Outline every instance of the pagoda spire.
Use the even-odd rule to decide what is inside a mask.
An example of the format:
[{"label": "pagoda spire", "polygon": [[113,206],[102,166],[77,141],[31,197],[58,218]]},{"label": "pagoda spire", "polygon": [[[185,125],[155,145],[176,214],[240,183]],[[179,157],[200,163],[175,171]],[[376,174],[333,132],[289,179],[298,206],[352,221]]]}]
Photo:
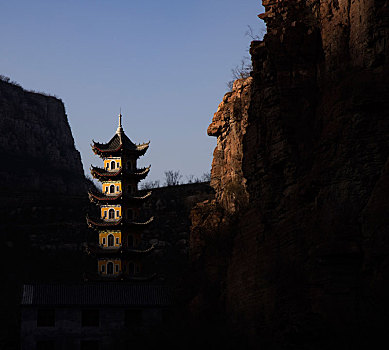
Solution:
[{"label": "pagoda spire", "polygon": [[122,115],[120,110],[119,117],[119,124],[117,129],[116,134],[120,134],[123,133],[122,122]]}]

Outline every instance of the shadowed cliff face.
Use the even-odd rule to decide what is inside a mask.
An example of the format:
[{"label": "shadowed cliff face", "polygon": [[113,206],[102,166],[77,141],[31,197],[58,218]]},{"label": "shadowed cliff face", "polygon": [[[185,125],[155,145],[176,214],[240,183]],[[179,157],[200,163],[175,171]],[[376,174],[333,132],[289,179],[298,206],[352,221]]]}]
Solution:
[{"label": "shadowed cliff face", "polygon": [[[388,218],[388,165],[389,105],[387,47],[389,6],[386,1],[340,1],[262,1],[267,11],[259,17],[267,22],[267,33],[263,41],[254,41],[251,46],[253,69],[248,95],[239,102],[226,95],[208,130],[219,141],[214,156],[211,183],[216,191],[216,204],[225,209],[218,212],[217,223],[235,216],[232,224],[234,234],[229,248],[209,254],[204,237],[220,230],[220,225],[211,226],[204,216],[207,204],[198,205],[202,216],[194,212],[192,238],[195,253],[192,257],[194,265],[203,264],[208,279],[221,286],[217,296],[208,292],[206,284],[199,286],[197,297],[193,299],[192,306],[208,310],[218,301],[225,316],[230,330],[240,339],[248,339],[248,345],[259,344],[273,348],[330,348],[365,346],[384,333],[383,328],[389,309],[387,300],[388,286]],[[224,202],[226,185],[237,174],[247,196],[248,204],[235,212]],[[209,262],[227,266],[216,275],[209,273]],[[242,120],[241,115],[247,115],[239,130],[231,132],[230,126],[235,119]],[[216,211],[209,207],[210,215],[214,218]],[[235,198],[241,198],[241,192],[235,192]],[[240,155],[231,161],[233,152]]]},{"label": "shadowed cliff face", "polygon": [[75,148],[73,138],[62,101],[56,98],[26,91],[20,87],[0,80],[0,127],[1,131],[0,142],[0,149],[2,156],[2,160],[0,168],[3,186],[7,187],[7,192],[37,192],[42,193],[76,195],[86,191],[84,176],[79,152]]},{"label": "shadowed cliff face", "polygon": [[85,214],[88,206],[87,185],[83,171],[79,152],[75,148],[73,138],[62,101],[56,98],[26,91],[19,86],[0,80],[0,151],[1,155],[0,170],[1,183],[0,198],[0,246],[5,264],[3,270],[3,287],[0,292],[2,302],[0,320],[2,327],[0,331],[0,348],[16,349],[19,336],[18,326],[21,285],[26,282],[69,280],[80,280],[83,272],[79,267],[85,265],[86,261],[81,250],[81,242],[85,240],[86,231]]}]

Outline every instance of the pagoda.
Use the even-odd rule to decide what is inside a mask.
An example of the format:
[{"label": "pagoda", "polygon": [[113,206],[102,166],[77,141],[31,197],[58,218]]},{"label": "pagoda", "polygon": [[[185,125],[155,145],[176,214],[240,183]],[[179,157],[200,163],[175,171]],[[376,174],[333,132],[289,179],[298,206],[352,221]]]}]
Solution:
[{"label": "pagoda", "polygon": [[125,134],[122,127],[122,115],[119,113],[119,125],[115,134],[108,143],[98,143],[93,141],[91,146],[94,153],[102,158],[104,163],[104,168],[91,166],[91,173],[93,177],[102,183],[102,191],[89,191],[89,199],[99,207],[100,217],[94,218],[87,216],[87,225],[98,233],[98,242],[87,245],[86,252],[96,257],[98,261],[97,268],[97,279],[124,280],[136,280],[149,279],[143,271],[142,260],[144,256],[155,247],[144,245],[142,239],[142,230],[153,221],[153,217],[149,218],[143,218],[141,208],[145,200],[150,197],[151,192],[142,195],[138,194],[138,183],[148,175],[150,167],[138,169],[137,164],[138,158],[144,155],[150,143],[134,144]]}]

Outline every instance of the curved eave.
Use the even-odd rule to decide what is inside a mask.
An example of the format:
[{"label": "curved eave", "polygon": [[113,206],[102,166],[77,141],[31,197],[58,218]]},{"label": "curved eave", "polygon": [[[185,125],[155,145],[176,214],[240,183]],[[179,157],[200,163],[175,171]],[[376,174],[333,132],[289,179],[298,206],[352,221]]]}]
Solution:
[{"label": "curved eave", "polygon": [[121,168],[114,172],[114,171],[111,172],[106,170],[102,168],[91,166],[90,171],[91,169],[91,175],[95,178],[99,180],[111,179],[116,177],[123,176],[134,179],[134,178],[138,180],[139,181],[145,178],[148,174],[151,166],[146,167],[133,172],[122,172],[123,168]]},{"label": "curved eave", "polygon": [[127,223],[127,225],[132,226],[146,226],[150,224],[152,221],[153,223],[154,217],[151,217],[150,219],[145,222],[131,222]]},{"label": "curved eave", "polygon": [[121,199],[122,195],[121,193],[116,196],[106,196],[103,194],[96,194],[90,191],[89,190],[88,194],[90,201],[95,203],[99,203],[104,202],[102,203],[109,202],[114,202],[119,199]]},{"label": "curved eave", "polygon": [[116,227],[118,226],[123,227],[121,226],[130,227],[144,227],[150,224],[154,219],[154,217],[152,217],[148,220],[145,222],[125,222],[121,219],[113,221],[104,221],[100,219],[92,219],[87,216],[86,218],[88,226],[88,227],[97,229],[101,227]]},{"label": "curved eave", "polygon": [[92,228],[107,227],[115,227],[119,226],[122,222],[122,219],[121,219],[114,221],[105,221],[97,219],[92,219],[87,216],[86,218],[88,227]]},{"label": "curved eave", "polygon": [[123,145],[119,145],[117,148],[111,149],[103,149],[101,145],[101,144],[94,143],[92,146],[91,144],[92,150],[95,154],[100,156],[103,157],[109,155],[107,154],[111,154],[116,153],[121,151],[123,147]]},{"label": "curved eave", "polygon": [[124,256],[144,255],[150,253],[155,247],[155,245],[153,245],[146,249],[138,249],[125,247],[121,247],[114,249],[103,248],[99,246],[89,246],[86,248],[86,252],[91,255],[104,257],[105,256],[115,256],[119,257]]},{"label": "curved eave", "polygon": [[106,281],[104,282],[113,281],[111,282],[120,281],[149,281],[155,278],[158,274],[154,273],[148,276],[140,275],[142,276],[132,276],[122,273],[118,275],[113,275],[111,276],[107,275],[103,275],[95,273],[85,273],[83,278],[87,281]]},{"label": "curved eave", "polygon": [[110,172],[98,167],[91,166],[90,170],[93,177],[99,180],[101,180],[113,178],[121,175],[122,171],[122,168],[121,168],[115,172]]},{"label": "curved eave", "polygon": [[136,146],[136,150],[130,150],[128,151],[137,154],[138,158],[139,156],[143,156],[145,154],[149,147],[150,142],[149,142],[147,143],[146,143],[139,145]]},{"label": "curved eave", "polygon": [[125,173],[123,174],[125,177],[134,178],[138,180],[139,181],[144,179],[148,174],[151,166],[148,166],[148,167],[140,169],[137,171],[136,171],[129,173]]},{"label": "curved eave", "polygon": [[151,191],[146,194],[147,195],[141,196],[139,197],[122,195],[122,193],[119,194],[115,196],[109,196],[105,195],[102,193],[94,193],[90,191],[89,190],[88,194],[90,201],[96,203],[110,203],[114,202],[118,200],[121,200],[125,202],[135,203],[144,201],[145,200],[150,197],[152,192]]},{"label": "curved eave", "polygon": [[97,155],[101,157],[103,157],[107,156],[111,154],[119,153],[123,151],[127,153],[130,153],[135,154],[139,157],[145,154],[149,147],[150,142],[145,143],[137,145],[135,145],[135,148],[131,148],[125,147],[122,143],[118,146],[113,148],[108,148],[110,147],[106,144],[101,144],[93,141],[93,144],[91,144],[92,151]]},{"label": "curved eave", "polygon": [[158,274],[154,273],[148,276],[136,276],[122,275],[121,279],[123,280],[134,281],[149,281],[155,278],[157,275]]}]

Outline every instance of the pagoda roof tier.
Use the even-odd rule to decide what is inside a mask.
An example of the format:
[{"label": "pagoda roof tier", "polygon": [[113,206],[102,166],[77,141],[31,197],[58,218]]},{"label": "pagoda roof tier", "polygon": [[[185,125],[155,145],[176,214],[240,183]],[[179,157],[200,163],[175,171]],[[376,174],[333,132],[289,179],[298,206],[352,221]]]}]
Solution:
[{"label": "pagoda roof tier", "polygon": [[91,166],[91,173],[93,177],[101,181],[101,180],[105,180],[112,179],[120,177],[121,178],[123,177],[137,179],[135,180],[139,181],[145,178],[149,172],[151,166],[145,167],[146,168],[137,169],[134,171],[123,171],[123,168],[121,168],[116,171],[108,171],[102,168]]},{"label": "pagoda roof tier", "polygon": [[101,219],[89,218],[89,216],[86,217],[86,218],[88,226],[95,229],[112,227],[115,228],[129,227],[136,228],[141,228],[146,226],[150,224],[154,219],[154,217],[152,217],[148,220],[144,222],[139,222],[129,221],[131,222],[126,221],[121,218],[117,220],[106,221]]},{"label": "pagoda roof tier", "polygon": [[125,134],[122,130],[116,133],[108,143],[99,143],[92,140],[93,144],[91,146],[94,153],[102,157],[105,157],[112,154],[119,154],[125,152],[134,154],[138,157],[144,155],[148,148],[150,143],[150,141],[146,143],[140,144],[134,144]]},{"label": "pagoda roof tier", "polygon": [[102,247],[99,245],[92,244],[94,245],[87,245],[86,252],[91,255],[102,257],[106,256],[109,257],[118,257],[118,258],[126,256],[137,256],[146,254],[154,250],[155,246],[153,245],[146,247],[135,248],[125,247],[120,247],[114,248],[110,247],[108,248]]},{"label": "pagoda roof tier", "polygon": [[141,203],[145,200],[150,197],[152,192],[151,191],[147,193],[143,196],[133,196],[129,194],[126,194],[120,193],[116,195],[107,195],[101,192],[97,191],[89,191],[88,193],[90,201],[98,204],[103,203],[114,203],[118,201],[126,202],[131,203]]}]

